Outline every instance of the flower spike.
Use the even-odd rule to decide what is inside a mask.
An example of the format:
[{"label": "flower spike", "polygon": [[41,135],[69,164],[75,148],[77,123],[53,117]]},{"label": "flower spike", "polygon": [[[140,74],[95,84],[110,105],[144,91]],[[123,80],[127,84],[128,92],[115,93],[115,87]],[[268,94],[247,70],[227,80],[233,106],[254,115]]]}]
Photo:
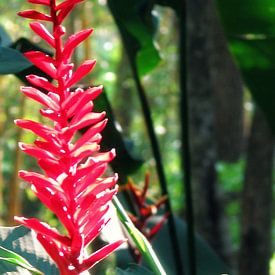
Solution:
[{"label": "flower spike", "polygon": [[[47,6],[50,15],[33,10],[19,12],[20,16],[31,19],[51,22],[53,26],[51,33],[41,22],[30,22],[31,29],[51,46],[55,53],[53,57],[38,51],[26,52],[25,56],[35,65],[56,81],[54,86],[47,79],[36,75],[27,76],[28,81],[35,87],[21,87],[21,92],[31,99],[42,105],[44,109],[39,110],[42,115],[50,120],[48,125],[30,120],[19,119],[15,121],[16,125],[32,132],[38,136],[33,144],[18,143],[21,150],[35,158],[43,172],[20,171],[19,176],[30,184],[33,191],[40,201],[54,213],[68,233],[63,235],[47,224],[34,218],[15,217],[16,221],[36,231],[38,240],[56,263],[62,275],[77,275],[90,268],[106,257],[121,245],[125,240],[114,242],[89,255],[86,250],[88,245],[99,235],[102,229],[109,221],[109,206],[113,197],[117,192],[117,175],[103,177],[108,164],[115,156],[114,150],[107,152],[99,152],[102,131],[106,125],[105,112],[99,113],[93,112],[93,100],[102,92],[103,86],[72,90],[72,86],[86,76],[95,66],[95,60],[85,61],[76,69],[70,60],[73,52],[80,43],[89,37],[93,30],[89,29],[70,36],[64,43],[61,38],[65,33],[65,29],[61,24],[65,18],[75,6],[85,0],[65,0],[57,5],[55,0],[28,0],[29,3]],[[83,128],[88,129],[78,140],[76,133]]]}]

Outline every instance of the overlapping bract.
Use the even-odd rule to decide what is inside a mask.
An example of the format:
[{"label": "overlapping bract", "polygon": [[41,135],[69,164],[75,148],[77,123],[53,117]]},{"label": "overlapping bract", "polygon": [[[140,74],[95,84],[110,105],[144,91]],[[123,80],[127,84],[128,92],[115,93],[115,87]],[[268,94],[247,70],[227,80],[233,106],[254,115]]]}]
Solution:
[{"label": "overlapping bract", "polygon": [[[116,183],[117,176],[102,178],[108,163],[116,156],[114,151],[99,153],[101,137],[100,133],[106,125],[105,112],[99,113],[92,112],[93,106],[92,100],[96,98],[102,91],[102,87],[93,87],[86,90],[79,88],[71,92],[71,87],[89,73],[95,67],[95,60],[87,60],[77,68],[69,61],[76,47],[92,33],[92,29],[82,31],[69,37],[68,41],[63,44],[62,37],[65,33],[65,29],[61,24],[67,15],[71,12],[75,5],[84,0],[66,0],[57,5],[56,0],[29,0],[30,3],[47,6],[49,10],[49,15],[33,10],[23,11],[18,15],[31,19],[53,22],[52,34],[41,22],[33,22],[29,24],[32,30],[49,44],[55,51],[55,57],[49,56],[42,52],[32,51],[25,54],[29,60],[55,80],[55,85],[51,83],[45,78],[34,75],[28,75],[27,80],[36,87],[22,87],[21,90],[25,95],[44,106],[40,111],[41,115],[52,121],[52,126],[47,126],[31,120],[16,120],[15,123],[20,127],[31,131],[39,137],[33,144],[19,143],[21,150],[37,159],[39,165],[45,173],[23,171],[19,172],[20,177],[30,183],[33,191],[40,200],[44,204],[55,214],[66,229],[69,234],[63,235],[45,223],[33,218],[15,217],[17,221],[36,231],[38,239],[59,267],[61,274],[79,274],[88,269],[107,256],[121,244],[122,240],[106,246],[88,256],[86,248],[98,235],[109,219],[108,214],[109,203],[117,191]],[[88,130],[76,141],[76,131],[89,127]],[[38,89],[48,90],[47,95]]]},{"label": "overlapping bract", "polygon": [[[124,190],[129,191],[129,194],[134,204],[135,214],[129,213],[128,214],[131,220],[138,230],[151,242],[167,220],[170,213],[167,213],[160,215],[161,217],[160,221],[150,228],[149,229],[148,224],[149,220],[158,214],[158,210],[164,205],[167,200],[167,196],[163,196],[158,200],[156,202],[148,203],[148,190],[150,182],[150,177],[148,172],[145,177],[144,185],[143,190],[136,186],[130,178],[128,182],[125,186],[121,187],[121,191]],[[129,242],[129,247],[132,254],[137,263],[140,263],[142,255],[138,249]]]}]

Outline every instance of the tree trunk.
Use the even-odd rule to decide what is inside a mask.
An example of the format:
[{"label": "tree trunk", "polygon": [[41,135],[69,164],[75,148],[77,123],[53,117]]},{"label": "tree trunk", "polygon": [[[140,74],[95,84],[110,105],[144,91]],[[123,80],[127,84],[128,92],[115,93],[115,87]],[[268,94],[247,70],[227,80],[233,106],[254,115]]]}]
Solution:
[{"label": "tree trunk", "polygon": [[226,39],[220,23],[218,15],[212,0],[210,1],[211,11],[209,36],[210,52],[209,51],[210,72],[214,96],[215,118],[215,129],[217,140],[217,150],[219,160],[230,162],[235,162],[239,160],[243,147],[243,86],[240,73],[237,68],[229,52]]},{"label": "tree trunk", "polygon": [[256,109],[254,116],[249,140],[247,158],[247,162],[242,201],[241,232],[241,244],[239,258],[239,275],[269,275],[269,262],[271,253],[272,205],[272,175],[274,151],[274,141],[270,130],[263,115],[260,110]]},{"label": "tree trunk", "polygon": [[213,7],[210,0],[191,0],[187,2],[187,55],[188,89],[190,117],[190,133],[192,172],[192,179],[194,200],[195,220],[197,229],[217,252],[227,258],[227,252],[225,238],[226,233],[224,232],[222,222],[224,214],[224,209],[219,197],[219,193],[215,165],[217,161],[217,153],[215,131],[214,97],[211,80],[209,56],[210,52],[209,36],[211,19],[213,15]]}]

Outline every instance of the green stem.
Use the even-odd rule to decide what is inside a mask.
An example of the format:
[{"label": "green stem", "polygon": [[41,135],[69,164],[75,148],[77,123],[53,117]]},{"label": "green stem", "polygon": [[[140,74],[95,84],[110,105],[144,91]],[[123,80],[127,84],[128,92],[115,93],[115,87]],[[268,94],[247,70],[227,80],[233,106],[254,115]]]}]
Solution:
[{"label": "green stem", "polygon": [[164,270],[151,245],[147,239],[144,236],[134,225],[130,219],[127,214],[117,197],[113,197],[113,203],[116,208],[118,216],[120,220],[135,244],[147,262],[149,266],[156,275],[165,275],[166,273]]}]

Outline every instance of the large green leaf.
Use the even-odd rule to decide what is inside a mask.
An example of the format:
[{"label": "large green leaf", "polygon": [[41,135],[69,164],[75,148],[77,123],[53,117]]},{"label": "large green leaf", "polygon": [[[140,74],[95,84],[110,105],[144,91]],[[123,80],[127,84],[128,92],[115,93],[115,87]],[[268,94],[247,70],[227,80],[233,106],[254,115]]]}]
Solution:
[{"label": "large green leaf", "polygon": [[[231,270],[229,268],[206,242],[196,233],[195,239],[196,251],[196,258],[197,274],[200,275],[227,274],[231,274]],[[168,236],[169,232],[167,226],[164,226],[153,241],[153,246],[165,268],[168,272],[168,274],[175,274],[176,270],[173,264],[173,260],[172,255],[173,255],[172,248]],[[181,255],[185,270],[187,275],[189,274],[188,250],[187,246],[188,244],[186,223],[177,217],[175,220],[176,224],[177,231],[179,243],[181,244]],[[156,223],[159,218],[156,217]]]},{"label": "large green leaf", "polygon": [[10,37],[4,28],[0,25],[0,46],[4,47],[8,47],[12,42],[11,38]]},{"label": "large green leaf", "polygon": [[[43,248],[37,240],[34,232],[22,226],[18,226],[16,227],[0,227],[0,246],[12,251],[18,254],[28,261],[30,265],[36,268],[45,274],[57,275],[59,273],[55,265],[49,257]],[[31,274],[29,271],[22,267],[10,264],[0,260],[0,274],[6,274],[7,272],[11,272],[14,274]]]},{"label": "large green leaf", "polygon": [[275,35],[275,22],[274,18],[275,14],[275,2],[272,0],[241,0],[243,1],[235,0],[216,0],[222,20],[224,24],[227,34],[232,36],[250,34],[262,34],[271,36]]},{"label": "large green leaf", "polygon": [[14,74],[19,72],[29,67],[30,67],[30,63],[21,53],[16,50],[5,47],[0,47],[0,74]]},{"label": "large green leaf", "polygon": [[116,272],[113,274],[107,274],[110,275],[153,275],[153,273],[147,269],[141,266],[135,264],[131,264],[126,268],[128,269],[123,270],[119,268],[116,268]]},{"label": "large green leaf", "polygon": [[[23,38],[19,38],[19,39],[10,45],[11,48],[17,51],[21,54],[22,54],[29,51],[41,51],[49,55],[53,54],[31,42],[27,39]],[[20,68],[20,70],[14,74],[21,80],[21,81],[27,83],[25,77],[30,74],[35,74],[39,76],[45,77],[51,81],[52,79],[46,74],[41,70],[29,62],[29,66],[25,68]]]},{"label": "large green leaf", "polygon": [[[214,251],[200,236],[196,234],[195,242],[196,248],[196,257],[197,275],[229,274],[232,274],[232,272],[229,268]],[[157,255],[167,274],[176,274],[176,271],[173,258],[173,249],[169,240],[169,231],[166,224],[159,232],[155,238],[153,242],[153,247]],[[181,256],[185,272],[185,275],[190,275],[189,271],[188,254],[187,244],[188,244],[186,228],[186,224],[180,219],[176,217],[176,224],[179,243],[180,244]],[[127,263],[131,261],[131,257],[126,249],[117,251],[118,259],[118,265],[122,268],[126,268]],[[160,221],[161,217],[155,217],[155,220],[149,222],[155,224]]]},{"label": "large green leaf", "polygon": [[275,14],[275,2],[272,0],[241,0],[243,1],[232,0],[228,1],[224,0],[217,0],[218,5],[221,17],[229,42],[230,49],[240,68],[246,84],[251,92],[254,99],[258,105],[263,111],[274,133],[275,133],[275,109],[274,105],[275,99]]},{"label": "large green leaf", "polygon": [[156,30],[157,22],[157,17],[152,14],[153,1],[142,0],[130,0],[126,1],[122,0],[108,0],[108,5],[111,11],[121,34],[124,45],[128,53],[131,63],[136,65],[140,76],[142,76],[146,74],[156,67],[159,63],[160,57],[154,43],[154,34]]}]

